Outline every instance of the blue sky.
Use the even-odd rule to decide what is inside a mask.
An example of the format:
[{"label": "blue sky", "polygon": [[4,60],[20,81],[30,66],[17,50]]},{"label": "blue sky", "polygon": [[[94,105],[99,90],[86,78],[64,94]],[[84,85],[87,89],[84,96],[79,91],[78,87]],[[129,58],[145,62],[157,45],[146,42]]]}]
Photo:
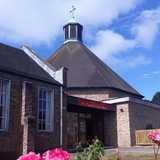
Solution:
[{"label": "blue sky", "polygon": [[74,3],[77,9],[75,13],[76,19],[79,22],[84,25],[84,31],[83,35],[84,43],[99,57],[111,67],[142,94],[144,95],[146,99],[151,99],[153,95],[156,91],[160,91],[160,39],[159,41],[160,33],[160,0],[127,0],[123,1],[117,0],[78,0],[80,1],[72,0],[47,0],[43,1],[37,0],[0,0],[0,42],[8,44],[19,48],[23,44],[28,44],[32,49],[36,51],[38,55],[45,59],[51,55],[56,49],[62,45],[63,41],[63,25],[66,24],[70,17],[69,10]]}]

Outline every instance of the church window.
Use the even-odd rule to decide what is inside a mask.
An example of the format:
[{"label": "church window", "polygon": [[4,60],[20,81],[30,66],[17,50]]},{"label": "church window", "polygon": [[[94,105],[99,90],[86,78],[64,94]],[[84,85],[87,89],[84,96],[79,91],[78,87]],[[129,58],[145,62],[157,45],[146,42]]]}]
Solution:
[{"label": "church window", "polygon": [[0,79],[0,130],[2,131],[8,129],[9,116],[9,112],[10,98],[10,82],[11,81],[7,80]]},{"label": "church window", "polygon": [[53,91],[49,89],[45,88],[40,88],[39,91],[38,109],[38,130],[41,131],[52,131],[53,129]]}]

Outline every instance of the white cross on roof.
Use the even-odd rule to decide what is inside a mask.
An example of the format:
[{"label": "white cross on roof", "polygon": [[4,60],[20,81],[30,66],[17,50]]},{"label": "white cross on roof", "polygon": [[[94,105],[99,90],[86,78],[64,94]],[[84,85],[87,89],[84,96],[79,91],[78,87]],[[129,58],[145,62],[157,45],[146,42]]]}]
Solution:
[{"label": "white cross on roof", "polygon": [[72,9],[69,11],[71,15],[71,18],[74,19],[75,19],[75,11],[76,9],[74,5],[72,5]]}]

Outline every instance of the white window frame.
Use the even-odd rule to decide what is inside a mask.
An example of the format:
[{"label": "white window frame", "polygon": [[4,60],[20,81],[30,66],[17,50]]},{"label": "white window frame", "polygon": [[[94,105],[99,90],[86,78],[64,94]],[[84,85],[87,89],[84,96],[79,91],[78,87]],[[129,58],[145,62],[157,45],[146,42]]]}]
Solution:
[{"label": "white window frame", "polygon": [[[38,90],[38,102],[37,117],[37,128],[38,132],[53,132],[54,128],[54,89],[50,89],[46,87],[39,87]],[[39,96],[41,88],[42,89],[49,91],[51,95],[50,94],[51,100],[50,98],[51,103],[50,101],[51,105],[51,107],[49,112],[50,116],[50,125],[49,123],[50,127],[49,129],[39,129],[39,120],[40,122],[39,115],[39,108],[40,96]],[[46,126],[46,121],[45,124]]]},{"label": "white window frame", "polygon": [[[5,94],[7,94],[6,96],[5,109],[4,113],[5,112],[4,114],[6,114],[1,116],[5,118],[4,123],[4,128],[0,128],[0,131],[7,131],[9,127],[9,120],[10,106],[10,96],[11,84],[11,80],[0,78],[0,81],[8,81],[8,83],[7,88],[8,88],[6,93]],[[0,92],[0,94],[3,94],[3,93]]]}]

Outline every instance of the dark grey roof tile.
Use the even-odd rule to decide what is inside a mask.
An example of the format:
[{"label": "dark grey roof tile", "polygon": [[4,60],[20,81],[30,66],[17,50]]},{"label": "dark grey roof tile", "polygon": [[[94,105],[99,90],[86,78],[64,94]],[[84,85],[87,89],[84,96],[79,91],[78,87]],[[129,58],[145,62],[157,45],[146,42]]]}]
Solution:
[{"label": "dark grey roof tile", "polygon": [[108,66],[102,61],[94,54],[84,45],[80,42],[69,42],[65,44],[64,44],[50,57],[49,57],[47,61],[51,64],[57,69],[61,68],[63,66],[67,68],[68,68],[68,80],[67,78],[68,83],[68,87],[87,87],[85,88],[92,87],[105,87],[116,88],[139,96],[143,96],[138,92],[125,81]]},{"label": "dark grey roof tile", "polygon": [[21,75],[31,78],[33,78],[45,81],[50,83],[59,84],[56,80],[55,80],[45,71],[33,60],[23,51],[20,49],[15,48],[4,44],[0,43],[0,69],[6,71],[4,70],[11,72]]}]

